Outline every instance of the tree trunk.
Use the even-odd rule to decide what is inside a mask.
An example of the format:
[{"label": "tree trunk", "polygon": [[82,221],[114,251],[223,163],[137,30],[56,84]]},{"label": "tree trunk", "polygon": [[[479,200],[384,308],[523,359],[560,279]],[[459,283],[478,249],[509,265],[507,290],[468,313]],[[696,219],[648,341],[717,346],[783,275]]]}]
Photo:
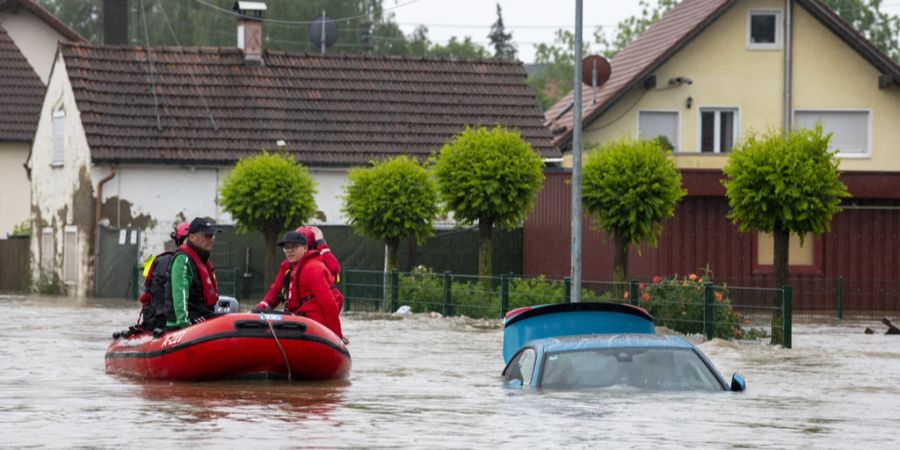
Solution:
[{"label": "tree trunk", "polygon": [[[789,246],[790,232],[782,229],[776,229],[773,234],[774,246],[774,254],[775,288],[780,289],[789,283]],[[783,344],[784,334],[783,295],[777,295],[773,302],[774,307],[771,326],[772,330],[772,344]]]},{"label": "tree trunk", "polygon": [[480,218],[479,223],[480,242],[479,251],[479,275],[483,280],[489,280],[492,274],[492,235],[493,219],[489,218]]},{"label": "tree trunk", "polygon": [[614,232],[614,269],[613,278],[614,282],[626,282],[627,280],[628,257],[629,245],[627,239],[622,233]]},{"label": "tree trunk", "polygon": [[274,279],[277,274],[277,268],[280,261],[278,258],[281,252],[279,247],[275,246],[278,240],[278,232],[264,232],[264,236],[266,244],[265,262],[264,271],[264,286],[267,286],[274,281]]},{"label": "tree trunk", "polygon": [[399,267],[399,256],[400,238],[392,238],[385,241],[388,247],[388,272],[391,272]]},{"label": "tree trunk", "polygon": [[406,271],[411,272],[416,265],[416,257],[417,243],[415,238],[411,233],[408,237],[407,258]]}]

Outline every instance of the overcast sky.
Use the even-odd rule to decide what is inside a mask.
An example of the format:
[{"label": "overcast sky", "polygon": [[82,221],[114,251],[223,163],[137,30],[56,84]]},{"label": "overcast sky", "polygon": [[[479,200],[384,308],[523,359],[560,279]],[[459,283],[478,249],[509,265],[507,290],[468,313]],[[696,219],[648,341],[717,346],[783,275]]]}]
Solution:
[{"label": "overcast sky", "polygon": [[[500,4],[506,29],[512,32],[519,54],[519,59],[525,62],[533,62],[535,43],[552,43],[556,28],[567,27],[574,30],[575,0],[411,0],[384,0],[383,6],[395,14],[395,19],[408,35],[419,24],[425,24],[429,30],[429,38],[434,42],[445,43],[452,36],[471,36],[473,40],[488,48],[487,36],[490,31],[490,26],[496,19],[495,4]],[[633,15],[641,15],[638,0],[584,0],[584,37],[589,41],[595,25],[603,25],[604,29],[612,31],[620,20]],[[881,10],[900,15],[900,0],[884,0]],[[657,4],[655,0],[648,0],[653,5]]]}]

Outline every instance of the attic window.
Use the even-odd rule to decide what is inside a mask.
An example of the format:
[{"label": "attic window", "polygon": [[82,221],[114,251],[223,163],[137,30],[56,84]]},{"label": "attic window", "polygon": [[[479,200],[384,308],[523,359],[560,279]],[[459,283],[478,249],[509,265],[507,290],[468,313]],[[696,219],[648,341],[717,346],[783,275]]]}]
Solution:
[{"label": "attic window", "polygon": [[778,10],[773,10],[769,11],[749,11],[748,18],[748,37],[747,48],[753,50],[776,50],[782,48],[782,13]]}]

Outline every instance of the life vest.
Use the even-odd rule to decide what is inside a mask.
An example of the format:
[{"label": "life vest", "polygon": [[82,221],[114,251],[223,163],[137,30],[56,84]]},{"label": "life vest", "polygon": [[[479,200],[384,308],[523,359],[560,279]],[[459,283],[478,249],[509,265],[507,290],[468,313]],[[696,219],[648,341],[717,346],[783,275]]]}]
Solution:
[{"label": "life vest", "polygon": [[219,298],[217,285],[217,281],[215,277],[213,266],[209,258],[205,264],[194,250],[188,246],[187,242],[180,246],[176,252],[185,254],[192,261],[202,287],[201,291],[206,305],[211,308],[215,306]]}]

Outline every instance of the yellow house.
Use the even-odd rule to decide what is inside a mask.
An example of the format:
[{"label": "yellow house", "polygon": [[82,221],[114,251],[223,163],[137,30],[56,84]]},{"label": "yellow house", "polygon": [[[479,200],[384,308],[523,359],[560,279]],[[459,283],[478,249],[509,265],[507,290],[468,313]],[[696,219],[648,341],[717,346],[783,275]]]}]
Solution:
[{"label": "yellow house", "polygon": [[[611,81],[597,89],[597,102],[592,102],[592,88],[585,85],[583,97],[583,135],[584,149],[624,136],[665,137],[671,142],[678,166],[685,169],[722,169],[732,145],[748,134],[775,128],[805,127],[821,121],[826,131],[833,133],[832,144],[839,154],[843,171],[900,171],[900,91],[900,67],[854,30],[819,0],[685,0],[613,60]],[[572,132],[571,93],[545,114],[559,147],[570,151]],[[564,163],[571,168],[571,151]]]},{"label": "yellow house", "polygon": [[[900,254],[900,65],[881,52],[820,0],[683,0],[612,60],[610,81],[596,88],[583,86],[583,147],[587,152],[593,146],[623,137],[667,138],[689,194],[664,232],[659,249],[650,249],[632,257],[631,274],[690,273],[708,263],[725,276],[746,278],[765,274],[771,262],[771,247],[764,236],[739,235],[724,216],[727,212],[721,171],[734,144],[752,133],[784,128],[809,127],[821,121],[839,158],[842,178],[854,196],[836,219],[833,232],[791,253],[792,272],[822,277],[900,278],[900,263],[874,256],[886,251]],[[571,92],[545,113],[545,120],[564,156],[563,167],[571,168],[573,97]],[[544,218],[558,216],[540,208],[551,208],[552,202],[539,202],[525,229],[525,274],[547,273],[539,268],[553,265],[568,270],[567,253],[555,264],[528,257],[529,239],[542,239],[529,234],[528,228],[549,229]],[[603,249],[603,243],[589,232],[585,239],[585,277],[605,278],[608,267],[602,258],[592,263],[592,241]],[[547,177],[547,196],[567,190],[564,174]],[[700,239],[716,239],[702,248],[689,243]],[[562,234],[559,248],[567,248],[568,237]]]}]

